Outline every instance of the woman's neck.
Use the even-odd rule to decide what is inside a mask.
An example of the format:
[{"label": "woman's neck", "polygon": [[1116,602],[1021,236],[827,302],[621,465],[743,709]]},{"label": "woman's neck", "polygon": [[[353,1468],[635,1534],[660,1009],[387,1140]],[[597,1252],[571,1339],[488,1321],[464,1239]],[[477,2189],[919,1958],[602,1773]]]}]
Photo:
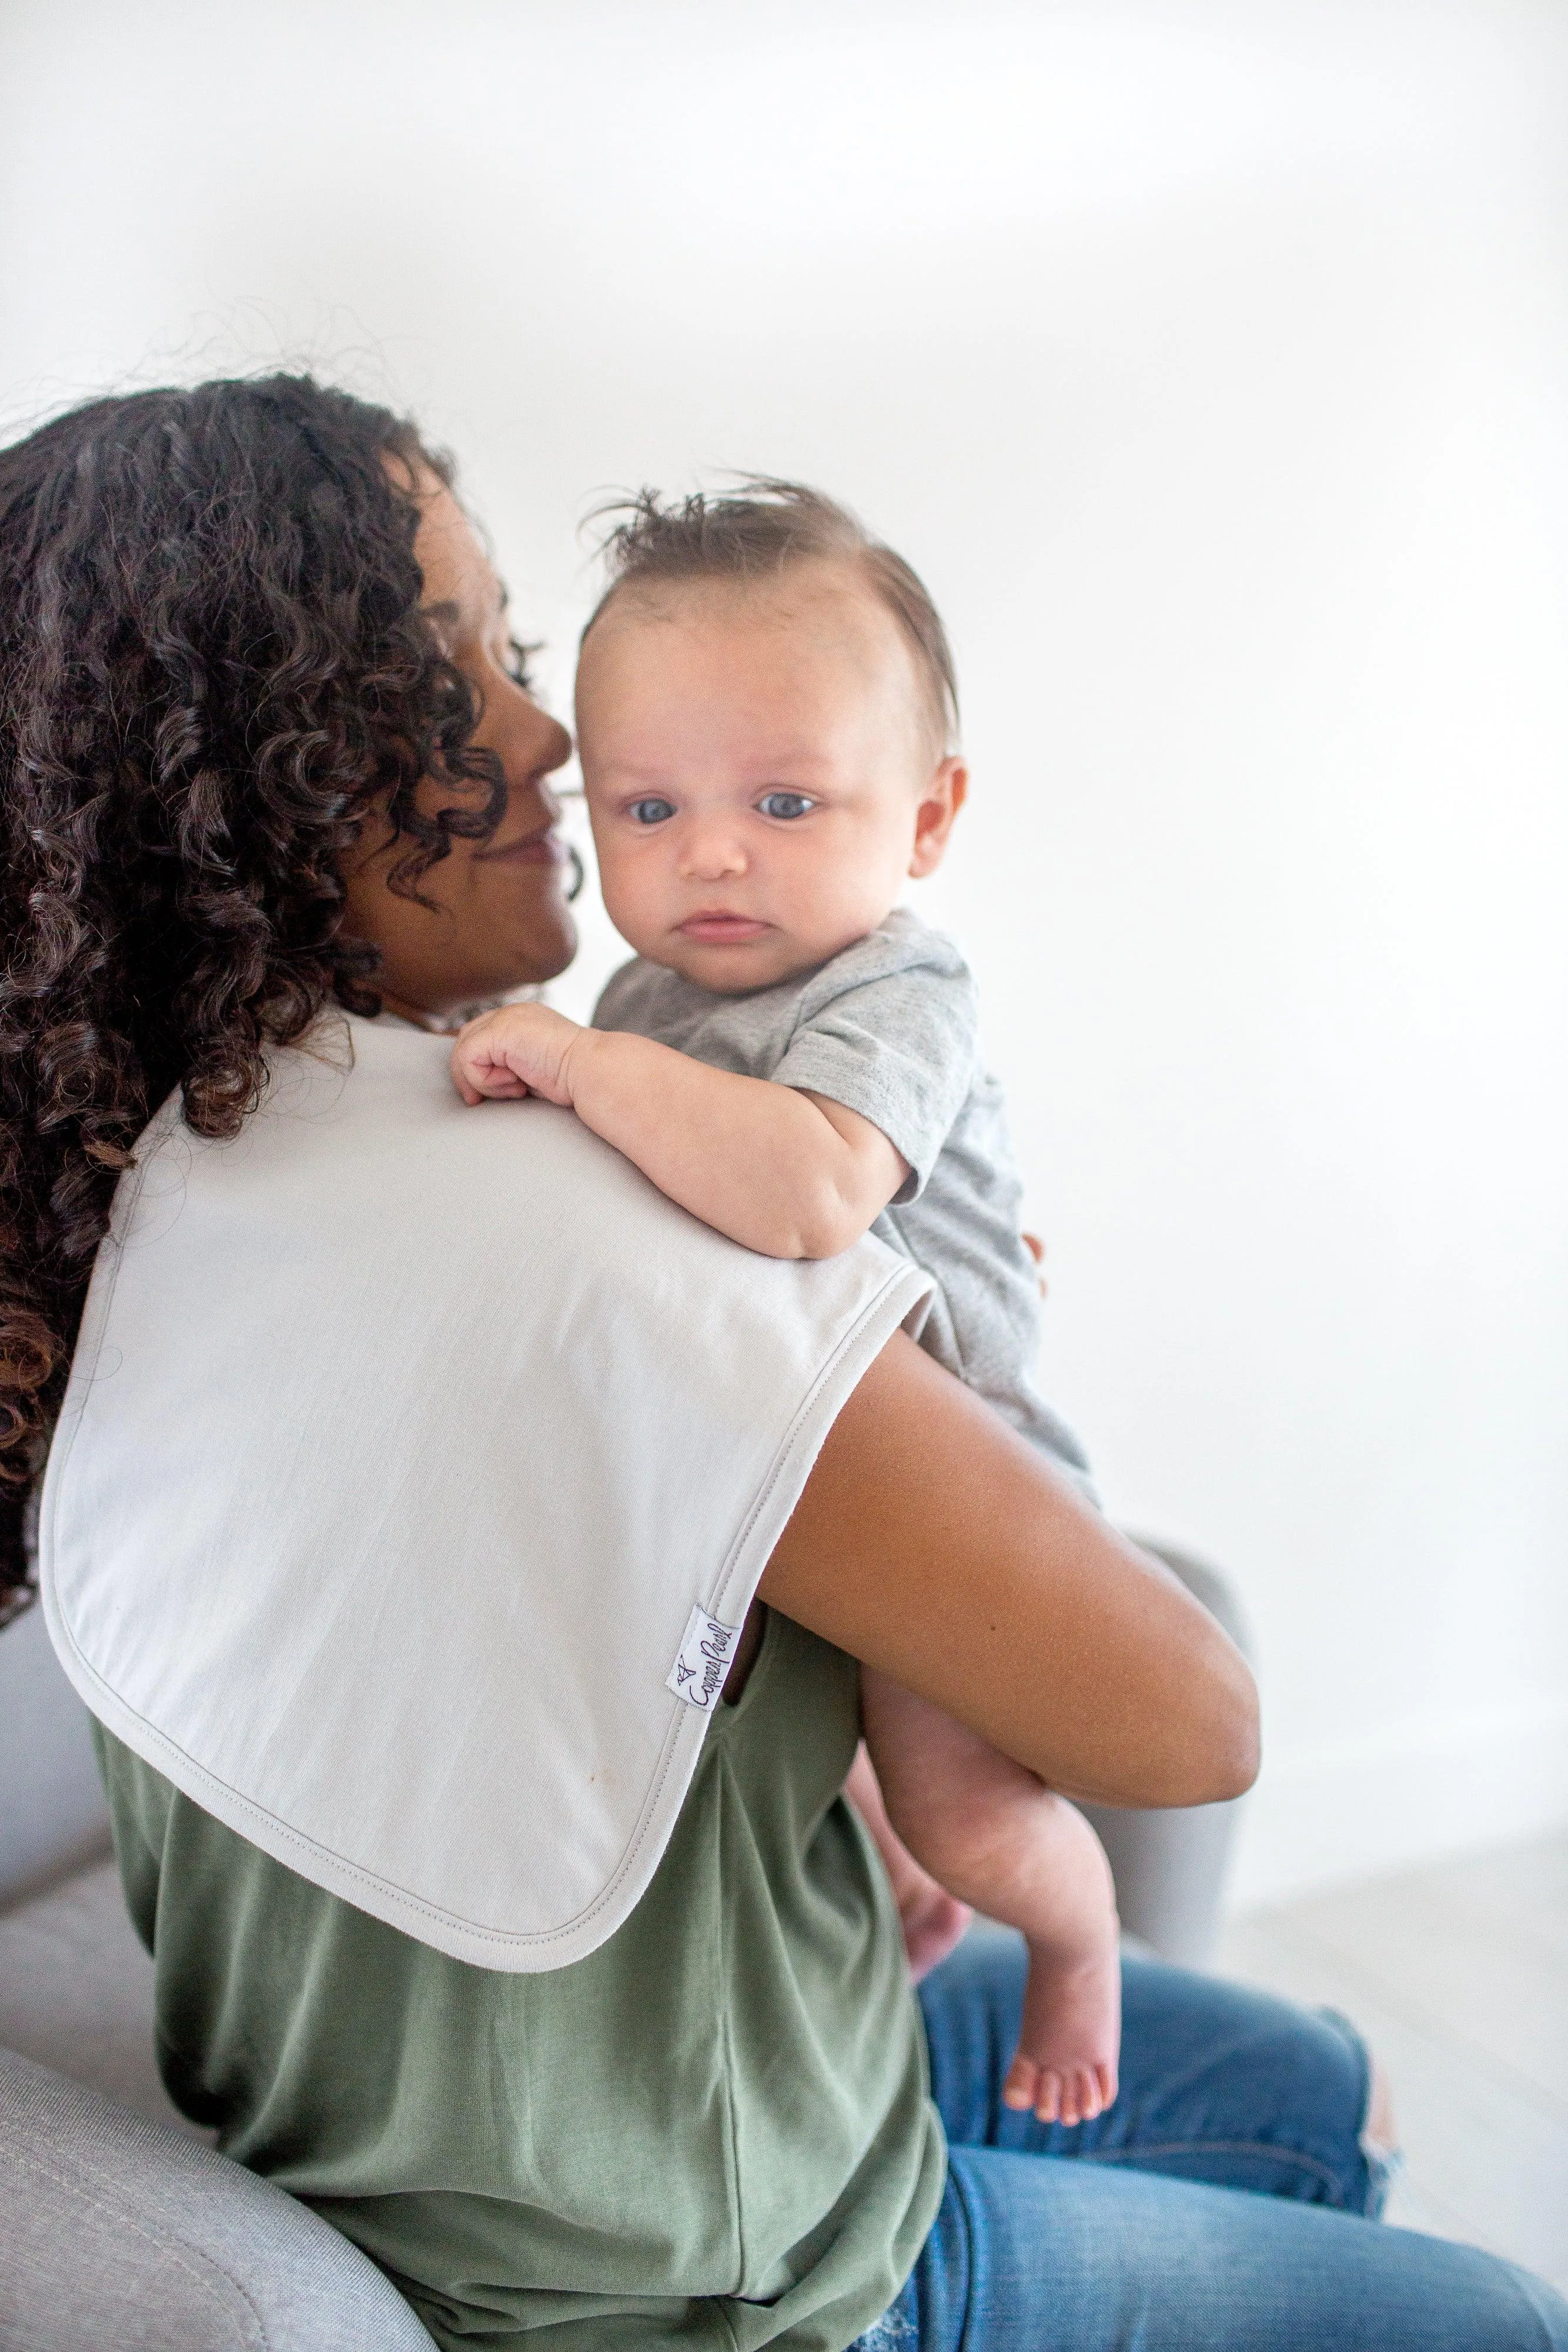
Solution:
[{"label": "woman's neck", "polygon": [[538,997],[542,992],[531,983],[502,996],[487,997],[455,1004],[439,1013],[422,1007],[382,986],[378,989],[382,1012],[434,1035],[454,1036],[466,1022],[499,1003]]},{"label": "woman's neck", "polygon": [[444,1034],[451,1024],[382,988],[378,991],[382,1011],[413,1026],[433,1034]]}]

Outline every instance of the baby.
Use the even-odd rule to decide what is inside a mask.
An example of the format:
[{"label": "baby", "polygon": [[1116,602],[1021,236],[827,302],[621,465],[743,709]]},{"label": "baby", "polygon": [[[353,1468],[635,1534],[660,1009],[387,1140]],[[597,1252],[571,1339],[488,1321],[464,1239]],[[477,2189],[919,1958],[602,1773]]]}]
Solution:
[{"label": "baby", "polygon": [[[747,495],[664,508],[646,493],[609,542],[612,582],[584,633],[576,689],[580,756],[606,908],[636,955],[606,986],[589,1030],[538,1004],[503,1007],[467,1024],[454,1047],[454,1076],[465,1101],[536,1093],[575,1112],[686,1210],[752,1250],[784,1257],[831,1256],[872,1229],[939,1283],[921,1342],[1038,1446],[1080,1475],[1083,1456],[1029,1384],[1040,1305],[997,1085],[977,1060],[975,984],[954,946],[895,905],[905,879],[936,868],[966,795],[951,658],[940,619],[914,572],[826,498],[789,485],[763,483]],[[1117,1920],[1109,1867],[1094,1833],[1073,1806],[931,1704],[869,1668],[862,1675],[864,1732],[893,1826],[922,1866],[960,1900],[1023,1931],[1031,1957],[1021,2032],[1004,2091],[1008,2105],[1069,2125],[1095,2116],[1114,2099],[1119,2041]]]}]

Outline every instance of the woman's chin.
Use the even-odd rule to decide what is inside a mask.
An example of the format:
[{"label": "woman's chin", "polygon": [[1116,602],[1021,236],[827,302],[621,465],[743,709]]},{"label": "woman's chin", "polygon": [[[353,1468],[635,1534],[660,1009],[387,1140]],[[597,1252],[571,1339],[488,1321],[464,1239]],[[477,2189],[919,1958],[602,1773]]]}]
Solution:
[{"label": "woman's chin", "polygon": [[575,919],[563,901],[554,914],[554,939],[546,937],[546,926],[542,921],[530,943],[535,951],[536,967],[529,978],[542,983],[557,977],[570,966],[578,952],[579,936]]},{"label": "woman's chin", "polygon": [[543,985],[557,977],[570,966],[578,952],[579,940],[575,920],[563,903],[557,908],[538,910],[519,939],[515,933],[512,943],[517,950],[507,959],[506,968],[493,966],[484,995],[486,1002],[499,1002],[523,987]]}]

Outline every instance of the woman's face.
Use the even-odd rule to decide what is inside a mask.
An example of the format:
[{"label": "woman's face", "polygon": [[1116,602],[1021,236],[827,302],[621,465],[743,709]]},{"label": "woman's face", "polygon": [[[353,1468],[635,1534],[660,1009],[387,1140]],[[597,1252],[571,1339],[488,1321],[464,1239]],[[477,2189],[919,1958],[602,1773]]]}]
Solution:
[{"label": "woman's face", "polygon": [[[419,485],[423,517],[414,547],[424,582],[424,602],[449,656],[472,683],[483,712],[473,740],[499,757],[507,787],[507,813],[489,842],[459,841],[418,883],[431,908],[392,892],[386,876],[410,845],[393,837],[389,824],[370,828],[346,879],[345,930],[381,948],[382,963],[375,982],[390,1011],[437,1021],[561,971],[576,951],[575,928],[565,898],[566,855],[554,830],[560,809],[545,779],[570,757],[570,740],[562,727],[542,711],[515,677],[503,589],[477,538],[453,495],[431,475]],[[453,786],[427,777],[419,788],[420,805],[432,813],[453,803]]]}]

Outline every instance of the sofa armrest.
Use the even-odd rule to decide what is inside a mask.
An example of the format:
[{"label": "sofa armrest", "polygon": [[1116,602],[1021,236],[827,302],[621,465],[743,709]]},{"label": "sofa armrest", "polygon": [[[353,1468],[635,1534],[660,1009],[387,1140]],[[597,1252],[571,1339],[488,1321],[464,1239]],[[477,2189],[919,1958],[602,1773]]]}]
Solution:
[{"label": "sofa armrest", "polygon": [[68,1680],[49,1643],[41,1607],[36,1603],[0,1630],[0,1784],[6,1795],[0,1815],[0,1906],[15,1901],[73,1867],[110,1851],[110,1821],[92,1746],[88,1712]]},{"label": "sofa armrest", "polygon": [[0,2344],[45,2352],[434,2352],[428,2334],[383,2274],[338,2231],[278,2189],[185,2136],[135,2116],[104,2096],[0,2049]]},{"label": "sofa armrest", "polygon": [[[1224,1888],[1244,1799],[1202,1806],[1151,1812],[1086,1805],[1082,1808],[1100,1836],[1112,1866],[1124,1927],[1162,1959],[1197,1969],[1208,1965],[1217,1940]],[[1238,1595],[1229,1580],[1210,1563],[1165,1541],[1136,1536],[1131,1538],[1166,1563],[1250,1660],[1254,1654],[1251,1634]]]}]

